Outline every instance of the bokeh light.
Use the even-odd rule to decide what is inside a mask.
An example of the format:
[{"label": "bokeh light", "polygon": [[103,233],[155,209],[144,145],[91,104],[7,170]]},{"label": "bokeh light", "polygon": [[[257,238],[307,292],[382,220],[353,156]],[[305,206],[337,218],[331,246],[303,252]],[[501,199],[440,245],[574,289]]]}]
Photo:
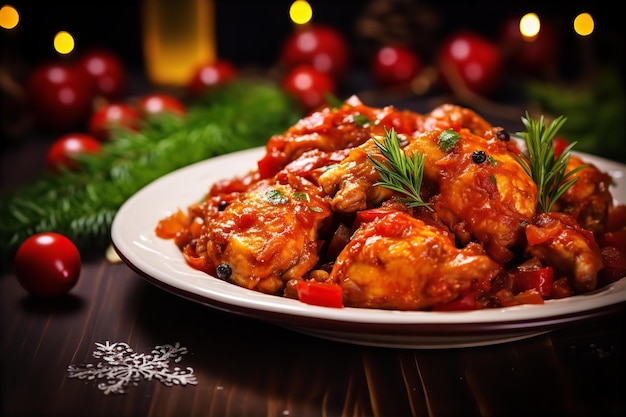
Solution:
[{"label": "bokeh light", "polygon": [[309,22],[312,18],[312,9],[310,5],[307,1],[303,0],[295,0],[291,5],[289,10],[289,14],[292,21],[297,24],[305,24]]},{"label": "bokeh light", "polygon": [[541,26],[540,19],[536,13],[528,13],[520,19],[519,29],[522,36],[527,40],[534,40],[538,36]]},{"label": "bokeh light", "polygon": [[9,30],[14,28],[18,25],[20,17],[18,12],[13,6],[7,5],[3,5],[0,9],[0,27]]},{"label": "bokeh light", "polygon": [[75,45],[73,36],[69,33],[65,31],[60,31],[55,35],[53,43],[54,44],[54,48],[58,53],[63,54],[69,54],[73,50]]},{"label": "bokeh light", "polygon": [[583,36],[587,36],[593,33],[595,25],[593,17],[588,13],[580,13],[574,20],[574,30],[578,35]]}]

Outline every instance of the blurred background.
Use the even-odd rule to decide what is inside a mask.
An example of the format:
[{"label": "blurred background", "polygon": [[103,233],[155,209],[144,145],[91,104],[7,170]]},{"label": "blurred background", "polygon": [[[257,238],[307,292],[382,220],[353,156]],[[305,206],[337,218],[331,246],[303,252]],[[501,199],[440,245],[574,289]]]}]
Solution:
[{"label": "blurred background", "polygon": [[[423,112],[442,102],[453,102],[474,108],[486,118],[515,129],[524,111],[549,115],[565,114],[570,121],[564,133],[581,144],[578,149],[625,161],[623,74],[624,38],[622,18],[608,2],[587,0],[562,2],[530,1],[489,2],[485,1],[379,0],[308,1],[312,15],[306,25],[296,24],[290,14],[294,0],[272,1],[214,0],[45,1],[14,0],[0,3],[4,11],[1,30],[2,148],[10,147],[37,128],[24,114],[29,112],[27,82],[33,70],[49,61],[73,61],[94,48],[111,51],[122,62],[129,80],[124,96],[129,97],[151,91],[166,91],[185,100],[189,99],[188,81],[159,81],[151,71],[158,65],[149,58],[149,38],[156,42],[158,37],[188,45],[192,38],[210,39],[204,61],[221,60],[233,65],[239,74],[268,80],[280,86],[291,68],[285,47],[287,40],[307,26],[326,26],[339,34],[345,44],[343,70],[339,75],[333,74],[334,92],[340,100],[355,93],[370,105],[393,104]],[[467,82],[456,83],[452,65],[441,58],[447,41],[461,33],[471,33],[487,44],[477,43],[476,59],[487,65],[498,56],[498,66],[474,87]],[[405,58],[405,66],[413,62],[409,76],[388,75],[391,70],[374,66],[375,57],[382,47],[402,44],[413,56]],[[541,29],[523,39],[520,33],[520,19],[530,13],[539,18]],[[54,37],[61,31],[68,32],[73,43],[69,52],[60,53],[54,46]],[[11,20],[8,6],[19,14],[19,24],[9,28]],[[575,23],[582,14],[588,20],[582,19],[583,32],[576,33]],[[171,23],[155,24],[155,12]],[[189,32],[187,41],[182,38],[182,32]]]}]

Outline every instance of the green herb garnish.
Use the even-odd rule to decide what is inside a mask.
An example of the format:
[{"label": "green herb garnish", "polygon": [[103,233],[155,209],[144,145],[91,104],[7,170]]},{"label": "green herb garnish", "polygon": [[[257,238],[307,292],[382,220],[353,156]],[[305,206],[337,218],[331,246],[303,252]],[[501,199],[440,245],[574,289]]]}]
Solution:
[{"label": "green herb garnish", "polygon": [[408,196],[408,197],[398,199],[410,207],[426,207],[432,211],[430,205],[422,200],[420,192],[423,177],[424,161],[424,154],[415,152],[409,157],[404,153],[400,147],[397,135],[393,128],[389,131],[385,128],[385,136],[384,143],[379,142],[377,139],[373,138],[375,144],[387,160],[383,163],[368,154],[368,159],[373,163],[375,168],[382,179],[373,185],[379,185]]},{"label": "green herb garnish", "polygon": [[365,127],[372,122],[371,121],[371,120],[367,118],[368,117],[364,115],[359,113],[354,115],[353,116],[353,120],[355,124],[359,127]]},{"label": "green herb garnish", "polygon": [[556,135],[567,119],[563,116],[558,117],[547,126],[545,126],[543,114],[538,121],[531,119],[526,111],[526,116],[521,119],[527,131],[516,134],[525,140],[528,156],[524,155],[518,156],[518,160],[525,171],[537,185],[537,195],[539,207],[545,212],[549,212],[554,204],[578,179],[575,174],[588,165],[582,165],[566,173],[571,149],[575,146],[576,142],[572,142],[561,154],[555,157],[553,142]]},{"label": "green herb garnish", "polygon": [[447,152],[453,148],[457,144],[460,139],[460,135],[452,129],[448,129],[440,133],[438,140],[438,144],[441,149],[445,152]]},{"label": "green herb garnish", "polygon": [[295,191],[293,195],[296,200],[307,201],[309,201],[308,193],[307,195],[305,192],[299,191]]},{"label": "green herb garnish", "polygon": [[285,204],[288,202],[288,198],[279,190],[275,189],[273,189],[266,192],[265,197],[271,204],[276,205],[280,205]]}]

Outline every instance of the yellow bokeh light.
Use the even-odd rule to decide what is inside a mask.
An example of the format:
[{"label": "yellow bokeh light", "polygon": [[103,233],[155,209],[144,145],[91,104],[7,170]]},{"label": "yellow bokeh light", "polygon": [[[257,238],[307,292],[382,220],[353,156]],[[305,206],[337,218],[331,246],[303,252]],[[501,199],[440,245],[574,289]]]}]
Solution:
[{"label": "yellow bokeh light", "polygon": [[71,34],[65,31],[60,31],[55,35],[54,40],[54,48],[58,53],[63,54],[69,54],[74,48],[75,42],[74,44],[74,39]]},{"label": "yellow bokeh light", "polygon": [[312,16],[312,9],[309,3],[305,0],[295,0],[291,5],[289,10],[289,14],[292,21],[297,24],[303,24],[307,23],[311,20]]},{"label": "yellow bokeh light", "polygon": [[0,8],[0,27],[7,30],[15,28],[19,22],[19,14],[15,8],[9,5],[5,5]]},{"label": "yellow bokeh light", "polygon": [[531,40],[536,38],[540,30],[541,25],[540,20],[537,14],[533,13],[528,13],[520,19],[519,26],[520,32],[525,39]]},{"label": "yellow bokeh light", "polygon": [[575,17],[574,24],[574,29],[577,34],[583,36],[587,36],[594,32],[594,21],[592,16],[588,13],[582,13]]}]

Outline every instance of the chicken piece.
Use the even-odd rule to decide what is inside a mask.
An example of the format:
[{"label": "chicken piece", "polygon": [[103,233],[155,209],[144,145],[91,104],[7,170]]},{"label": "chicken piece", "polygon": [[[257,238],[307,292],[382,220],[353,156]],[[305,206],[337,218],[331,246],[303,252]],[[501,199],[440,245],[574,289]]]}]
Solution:
[{"label": "chicken piece", "polygon": [[458,243],[464,245],[475,239],[484,246],[486,251],[492,258],[500,263],[506,263],[514,258],[513,249],[523,249],[524,241],[524,227],[531,222],[536,211],[537,201],[537,186],[520,165],[511,149],[511,142],[499,140],[495,137],[480,137],[462,129],[458,143],[434,164],[439,168],[439,193],[431,200],[434,209],[443,223],[449,226],[456,235]]},{"label": "chicken piece", "polygon": [[[506,263],[513,258],[513,249],[524,247],[524,227],[532,221],[537,203],[536,186],[517,161],[513,142],[498,140],[494,132],[488,130],[485,137],[475,135],[466,129],[461,129],[458,143],[446,153],[438,145],[440,130],[427,131],[408,138],[409,143],[403,150],[408,155],[417,152],[424,154],[424,174],[422,186],[422,200],[430,200],[438,218],[455,232],[458,242],[462,247],[474,239],[484,245],[487,253],[500,263]],[[394,194],[382,187],[373,185],[381,179],[367,155],[379,158],[383,157],[372,141],[352,150],[347,158],[321,175],[318,182],[331,198],[331,205],[334,211],[348,213],[378,205],[385,198],[389,198]]]},{"label": "chicken piece", "polygon": [[[352,149],[347,157],[339,163],[326,169],[318,179],[318,183],[331,198],[331,205],[334,211],[344,213],[352,213],[356,211],[378,206],[383,201],[392,197],[395,194],[385,187],[373,186],[380,180],[380,176],[369,159],[368,155],[384,162],[384,158],[375,142],[371,139],[362,145]],[[397,135],[401,146],[405,144],[405,152],[409,154],[416,151],[424,154],[424,177],[422,187],[425,195],[434,194],[438,188],[438,179],[440,170],[434,163],[443,157],[444,153],[437,144],[436,137],[441,131],[430,131],[410,136],[401,134]],[[385,142],[384,136],[374,137],[381,143]]]},{"label": "chicken piece", "polygon": [[[285,173],[269,180],[261,180],[252,184],[248,190],[235,196],[223,210],[208,210],[202,233],[197,242],[195,250],[199,256],[207,258],[217,269],[216,274],[221,278],[227,279],[240,286],[266,293],[277,294],[282,290],[286,281],[293,278],[299,278],[311,269],[318,261],[318,228],[331,214],[328,202],[322,197],[319,188],[300,177]],[[220,272],[220,264],[222,269],[231,272],[226,276]]]},{"label": "chicken piece", "polygon": [[371,139],[364,144],[351,150],[348,156],[340,163],[328,168],[318,179],[318,183],[328,195],[332,196],[331,205],[333,211],[341,213],[353,213],[357,211],[376,206],[393,195],[392,191],[386,188],[372,186],[381,179],[373,164],[368,159],[368,155],[375,155],[380,158],[380,151]]},{"label": "chicken piece", "polygon": [[331,152],[324,152],[317,149],[307,151],[286,165],[284,169],[285,170],[296,175],[303,177],[312,182],[317,184],[319,176],[321,175],[332,166],[339,163],[346,158],[350,151],[350,149],[343,149]]},{"label": "chicken piece", "polygon": [[424,118],[419,130],[422,132],[433,130],[444,130],[451,129],[458,131],[465,128],[477,135],[482,136],[488,131],[495,131],[495,128],[473,110],[456,105],[450,104],[444,104],[432,110]]},{"label": "chicken piece", "polygon": [[[601,234],[604,230],[608,219],[609,208],[613,205],[613,198],[609,188],[612,182],[611,176],[607,173],[600,171],[595,165],[589,164],[584,168],[575,174],[578,179],[574,185],[556,201],[553,210],[568,213],[574,217],[580,225],[592,231],[597,234]],[[570,155],[566,171],[570,171],[586,163],[578,157]]]},{"label": "chicken piece", "polygon": [[531,257],[537,257],[543,264],[552,266],[555,271],[555,275],[573,277],[572,287],[579,292],[586,292],[595,289],[597,284],[597,273],[603,266],[600,250],[591,231],[580,226],[572,216],[563,213],[551,212],[537,215],[533,223],[526,228],[526,234],[528,245],[525,252]]},{"label": "chicken piece", "polygon": [[315,149],[324,152],[332,152],[361,145],[374,135],[382,135],[385,127],[389,129],[393,127],[399,133],[411,133],[416,130],[423,116],[413,112],[396,110],[392,105],[382,108],[376,108],[365,106],[356,96],[350,98],[338,109],[325,108],[302,119],[283,133],[270,138],[266,146],[266,155],[259,163],[262,178],[268,178],[274,175],[305,152]]},{"label": "chicken piece", "polygon": [[463,249],[456,248],[451,234],[443,229],[428,224],[404,212],[396,211],[385,216],[361,225],[345,248],[338,257],[330,274],[330,279],[342,287],[344,305],[355,307],[406,310],[424,310],[453,301],[469,290],[473,280],[494,278],[502,268],[482,252],[480,246],[473,244]]}]

